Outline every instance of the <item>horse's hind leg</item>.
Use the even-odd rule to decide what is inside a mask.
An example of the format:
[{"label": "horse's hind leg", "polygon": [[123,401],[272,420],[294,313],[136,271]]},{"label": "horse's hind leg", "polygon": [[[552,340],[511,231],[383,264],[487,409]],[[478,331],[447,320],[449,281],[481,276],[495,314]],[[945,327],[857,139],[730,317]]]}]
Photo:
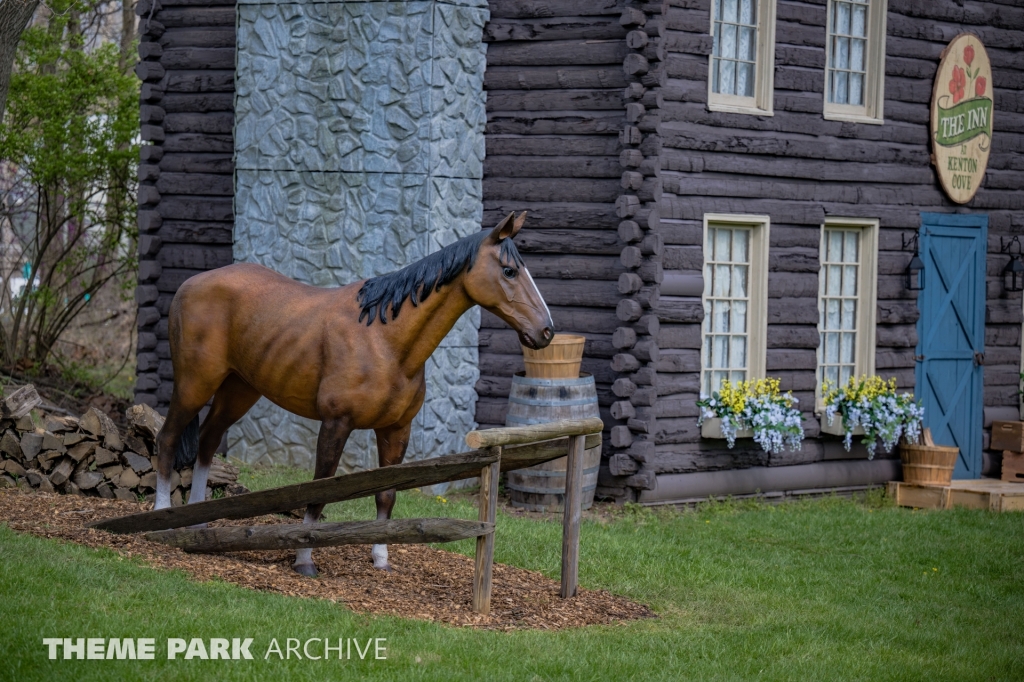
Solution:
[{"label": "horse's hind leg", "polygon": [[154,509],[161,509],[171,506],[170,493],[170,479],[177,451],[181,442],[181,437],[191,421],[196,418],[200,410],[214,393],[214,387],[205,388],[183,377],[175,384],[166,419],[157,437],[157,489]]},{"label": "horse's hind leg", "polygon": [[[376,430],[377,445],[379,460],[379,466],[383,467],[400,463],[404,458],[411,432],[411,423],[401,426]],[[390,520],[396,499],[396,489],[392,489],[376,494],[375,499],[378,520]],[[387,544],[378,544],[372,546],[372,556],[374,567],[387,571],[391,570],[388,560]]]},{"label": "horse's hind leg", "polygon": [[[318,438],[314,480],[334,476],[345,445],[352,429],[348,425],[348,419],[327,419],[323,421]],[[315,577],[317,572],[312,556],[312,549],[304,548],[297,551],[293,569],[304,576]],[[311,524],[318,521],[325,504],[312,504],[307,507],[304,523]]]},{"label": "horse's hind leg", "polygon": [[188,502],[192,504],[204,501],[209,472],[213,457],[227,429],[244,416],[260,397],[259,393],[237,375],[232,373],[224,381],[215,393],[211,409],[201,426],[197,459],[193,474],[191,490]]}]

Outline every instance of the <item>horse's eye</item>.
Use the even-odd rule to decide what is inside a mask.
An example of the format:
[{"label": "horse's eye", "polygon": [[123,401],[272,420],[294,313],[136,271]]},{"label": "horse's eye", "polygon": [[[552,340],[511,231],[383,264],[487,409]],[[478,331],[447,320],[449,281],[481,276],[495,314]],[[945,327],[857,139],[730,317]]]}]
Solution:
[{"label": "horse's eye", "polygon": [[518,274],[517,270],[511,267],[503,267],[503,274],[506,278],[510,279],[514,279]]}]

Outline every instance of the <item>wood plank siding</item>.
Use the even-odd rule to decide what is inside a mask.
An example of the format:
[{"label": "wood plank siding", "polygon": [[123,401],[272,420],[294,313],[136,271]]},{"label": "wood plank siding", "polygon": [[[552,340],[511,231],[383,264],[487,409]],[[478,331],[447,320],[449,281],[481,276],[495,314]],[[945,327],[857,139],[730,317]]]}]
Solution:
[{"label": "wood plank siding", "polygon": [[173,382],[167,332],[167,315],[171,300],[179,285],[192,275],[232,263],[235,12],[235,0],[140,0],[137,5],[140,35],[138,75],[143,82],[141,94],[141,138],[148,143],[142,147],[139,171],[139,282],[136,294],[139,306],[136,400],[164,410],[169,403]]}]

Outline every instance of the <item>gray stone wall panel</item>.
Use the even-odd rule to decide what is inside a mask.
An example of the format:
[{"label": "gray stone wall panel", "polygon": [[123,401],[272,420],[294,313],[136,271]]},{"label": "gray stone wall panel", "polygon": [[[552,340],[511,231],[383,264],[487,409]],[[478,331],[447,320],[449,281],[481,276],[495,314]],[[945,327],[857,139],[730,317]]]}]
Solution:
[{"label": "gray stone wall panel", "polygon": [[[482,214],[482,175],[486,116],[483,83],[486,54],[480,38],[488,15],[485,2],[420,0],[409,2],[284,3],[247,1],[239,4],[235,146],[236,164],[234,260],[259,263],[315,286],[338,286],[393,271],[480,229]],[[464,450],[463,435],[475,426],[479,309],[465,315],[426,364],[427,398],[415,420],[407,458],[416,459]],[[319,422],[299,418],[262,399],[229,434],[229,452],[248,461],[308,466],[314,461]],[[376,465],[373,434],[357,431],[349,441],[339,469],[348,472]]]}]

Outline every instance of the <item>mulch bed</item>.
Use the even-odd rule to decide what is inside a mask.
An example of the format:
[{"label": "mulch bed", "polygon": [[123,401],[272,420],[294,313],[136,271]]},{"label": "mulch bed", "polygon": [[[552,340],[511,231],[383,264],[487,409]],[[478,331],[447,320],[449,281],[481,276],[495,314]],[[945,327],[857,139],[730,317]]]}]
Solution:
[{"label": "mulch bed", "polygon": [[[292,572],[293,551],[240,552],[196,555],[145,540],[139,535],[116,535],[83,527],[91,520],[142,511],[148,504],[8,489],[0,491],[0,520],[14,530],[48,538],[60,539],[91,547],[106,547],[158,568],[182,570],[198,581],[218,579],[247,588],[292,596],[328,599],[361,613],[384,614],[428,620],[450,625],[499,630],[532,629],[554,630],[588,625],[617,623],[656,616],[648,607],[602,590],[579,589],[578,596],[565,600],[558,598],[559,583],[539,573],[496,563],[494,567],[491,614],[485,616],[471,612],[473,558],[421,545],[390,545],[391,573],[372,568],[369,545],[338,546],[313,550],[320,576],[310,580]],[[255,519],[216,522],[210,525],[247,525],[294,522],[273,515]]]}]

